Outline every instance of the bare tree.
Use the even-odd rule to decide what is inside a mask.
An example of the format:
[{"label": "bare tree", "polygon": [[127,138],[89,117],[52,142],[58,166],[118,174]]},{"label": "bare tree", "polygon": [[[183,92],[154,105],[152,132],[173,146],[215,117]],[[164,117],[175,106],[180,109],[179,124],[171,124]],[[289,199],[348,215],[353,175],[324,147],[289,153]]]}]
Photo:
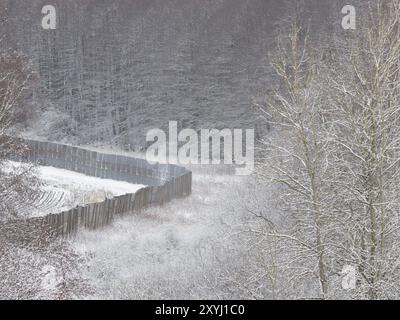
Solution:
[{"label": "bare tree", "polygon": [[[17,159],[22,157],[26,154],[27,149],[20,139],[15,138],[10,135],[10,131],[18,121],[23,100],[31,75],[25,57],[10,49],[6,38],[0,35],[0,213],[0,218],[6,216],[17,215],[18,211],[17,208],[19,203],[23,203],[32,198],[37,182],[33,174],[33,165],[26,165],[15,168],[7,167],[7,161],[11,159]],[[4,16],[0,18],[1,28],[5,27],[7,22]],[[6,13],[5,9],[2,13]]]},{"label": "bare tree", "polygon": [[293,266],[302,277],[306,276],[311,283],[313,278],[317,281],[319,289],[318,298],[326,298],[328,293],[327,265],[325,253],[326,201],[324,193],[326,189],[324,182],[327,175],[327,161],[326,144],[324,136],[324,113],[319,104],[320,99],[316,84],[317,70],[316,57],[308,45],[309,37],[307,28],[301,26],[301,22],[296,18],[293,23],[288,37],[280,37],[278,41],[278,49],[273,58],[273,67],[281,80],[281,86],[268,100],[266,108],[260,107],[264,119],[273,130],[266,139],[262,139],[262,155],[258,173],[262,179],[276,183],[281,193],[281,208],[289,215],[287,229],[283,232],[273,228],[271,235],[281,239],[296,248]]},{"label": "bare tree", "polygon": [[398,262],[399,257],[399,225],[400,159],[399,155],[400,141],[400,62],[400,5],[398,1],[385,0],[374,3],[370,2],[363,8],[364,18],[359,21],[364,21],[355,35],[349,37],[345,43],[337,47],[336,63],[328,65],[323,74],[329,75],[327,82],[322,82],[331,107],[331,124],[330,139],[334,146],[331,156],[336,183],[332,187],[335,191],[338,201],[335,209],[348,217],[343,223],[341,232],[347,252],[343,251],[340,259],[356,266],[359,276],[357,291],[358,297],[373,299],[395,297],[398,292],[396,284],[399,280]]}]

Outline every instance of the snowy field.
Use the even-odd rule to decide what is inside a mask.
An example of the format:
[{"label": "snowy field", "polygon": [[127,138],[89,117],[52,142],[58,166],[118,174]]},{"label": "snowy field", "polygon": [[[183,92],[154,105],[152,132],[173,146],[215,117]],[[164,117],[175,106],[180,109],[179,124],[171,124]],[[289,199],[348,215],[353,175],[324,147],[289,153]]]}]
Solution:
[{"label": "snowy field", "polygon": [[[37,169],[38,176],[42,184],[41,189],[32,206],[21,208],[21,211],[27,215],[32,216],[40,216],[65,211],[80,205],[99,202],[111,197],[122,195],[129,193],[133,193],[145,186],[133,184],[126,182],[88,176],[77,172],[46,166],[39,166]],[[15,167],[23,165],[17,162],[9,162],[7,170],[11,170]]]}]

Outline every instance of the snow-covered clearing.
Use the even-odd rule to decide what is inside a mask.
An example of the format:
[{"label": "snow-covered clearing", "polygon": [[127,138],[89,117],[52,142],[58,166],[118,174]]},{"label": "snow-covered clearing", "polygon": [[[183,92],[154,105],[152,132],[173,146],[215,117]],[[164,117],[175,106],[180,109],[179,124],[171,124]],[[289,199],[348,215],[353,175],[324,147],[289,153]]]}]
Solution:
[{"label": "snow-covered clearing", "polygon": [[[37,174],[42,183],[41,189],[39,194],[35,200],[32,206],[21,208],[22,211],[30,216],[38,216],[61,212],[75,207],[78,205],[83,205],[89,203],[101,202],[108,197],[123,195],[129,193],[133,193],[145,186],[133,184],[126,182],[94,177],[72,171],[46,166],[39,166],[37,169]],[[6,170],[11,170],[22,165],[21,163],[8,161]]]},{"label": "snow-covered clearing", "polygon": [[226,243],[232,226],[240,222],[240,213],[235,210],[237,195],[246,178],[222,175],[194,175],[193,194],[189,198],[175,200],[161,207],[151,208],[140,214],[130,216],[114,221],[112,225],[97,231],[84,231],[70,244],[87,259],[83,272],[96,293],[88,298],[122,299],[131,298],[141,299],[150,298],[194,298],[205,297],[216,298],[220,297],[217,290],[212,289],[213,281],[208,275],[215,274],[219,257],[215,256],[217,243]]}]

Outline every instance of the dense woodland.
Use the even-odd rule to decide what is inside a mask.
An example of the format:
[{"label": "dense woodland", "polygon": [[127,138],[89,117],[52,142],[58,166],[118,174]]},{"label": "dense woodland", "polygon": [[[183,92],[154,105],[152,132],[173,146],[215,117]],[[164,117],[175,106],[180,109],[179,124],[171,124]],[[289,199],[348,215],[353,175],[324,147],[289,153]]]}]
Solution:
[{"label": "dense woodland", "polygon": [[[69,0],[52,1],[57,11],[57,30],[43,30],[41,25],[43,1],[12,0],[7,3],[8,27],[15,47],[29,57],[37,78],[32,95],[26,102],[36,116],[30,124],[35,134],[52,140],[79,143],[100,143],[117,145],[124,148],[137,150],[145,146],[145,134],[149,129],[167,126],[169,120],[178,121],[180,127],[199,128],[254,127],[253,99],[261,99],[267,90],[272,78],[271,68],[268,63],[268,52],[271,48],[280,23],[284,20],[292,5],[291,1],[242,0],[188,1],[179,0],[107,1],[96,0],[78,1]],[[323,22],[329,15],[338,16],[341,11],[328,11],[334,5],[329,1],[306,1],[307,15],[305,19],[312,18],[313,28],[317,36],[325,30]]]}]

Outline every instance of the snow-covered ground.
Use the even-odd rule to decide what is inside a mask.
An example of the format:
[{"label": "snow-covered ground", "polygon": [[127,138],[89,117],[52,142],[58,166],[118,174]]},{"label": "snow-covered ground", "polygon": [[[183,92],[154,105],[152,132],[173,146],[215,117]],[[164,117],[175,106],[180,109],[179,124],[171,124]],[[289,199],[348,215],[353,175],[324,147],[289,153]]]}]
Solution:
[{"label": "snow-covered ground", "polygon": [[97,231],[83,231],[70,243],[78,252],[87,258],[83,268],[83,273],[94,290],[94,294],[86,298],[125,299],[167,298],[171,299],[180,298],[184,299],[204,297],[219,298],[218,290],[212,288],[212,274],[216,274],[217,266],[221,257],[215,256],[218,244],[231,243],[226,238],[230,236],[231,228],[241,220],[241,213],[236,210],[238,195],[246,178],[234,176],[205,174],[207,175],[194,175],[193,194],[189,198],[175,200],[161,207],[153,207],[138,215],[129,216],[114,221],[112,225]]},{"label": "snow-covered ground", "polygon": [[[111,225],[95,231],[81,230],[76,237],[64,243],[72,252],[76,253],[78,261],[70,269],[66,270],[44,257],[36,268],[38,283],[31,286],[39,288],[41,296],[47,298],[60,277],[64,279],[71,279],[70,297],[89,299],[97,298],[106,299],[180,299],[190,299],[201,298],[218,299],[241,297],[238,293],[230,291],[229,285],[235,282],[233,270],[247,268],[247,262],[244,256],[238,254],[236,242],[233,238],[235,227],[243,223],[243,214],[240,195],[247,186],[247,177],[219,174],[210,168],[209,172],[196,172],[193,177],[193,192],[188,198],[176,199],[162,206],[150,208],[140,213],[115,219]],[[41,214],[57,209],[72,207],[78,203],[93,200],[98,201],[107,194],[118,194],[135,191],[142,186],[126,183],[94,178],[65,170],[48,167],[38,167],[38,173],[43,183],[43,194],[54,193],[53,200],[43,201],[35,212]],[[81,283],[85,289],[75,288],[76,283]]]},{"label": "snow-covered ground", "polygon": [[[145,186],[133,184],[126,182],[88,176],[77,172],[46,166],[39,166],[37,169],[37,174],[42,184],[40,192],[32,206],[21,208],[24,212],[30,216],[38,216],[65,211],[80,205],[91,203],[100,202],[109,197],[117,196],[129,193],[133,193]],[[6,170],[11,170],[15,167],[23,165],[20,163],[10,161]]]}]

